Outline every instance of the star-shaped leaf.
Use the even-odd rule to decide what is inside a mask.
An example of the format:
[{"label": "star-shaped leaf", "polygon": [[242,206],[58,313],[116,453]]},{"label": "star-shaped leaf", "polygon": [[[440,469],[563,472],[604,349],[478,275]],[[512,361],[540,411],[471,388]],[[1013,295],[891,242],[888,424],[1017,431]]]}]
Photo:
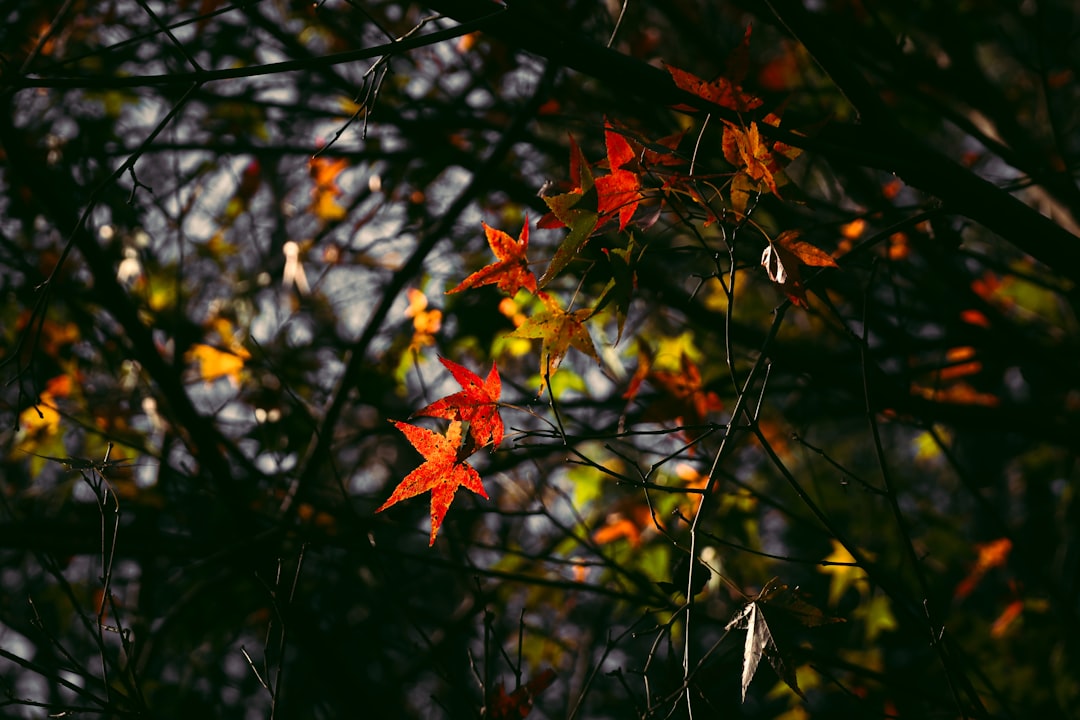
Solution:
[{"label": "star-shaped leaf", "polygon": [[750,94],[743,92],[741,87],[722,76],[711,82],[705,82],[694,74],[666,64],[666,68],[677,86],[709,102],[740,112],[744,112],[755,109],[764,103],[761,99]]},{"label": "star-shaped leaf", "polygon": [[538,283],[540,287],[544,287],[576,257],[597,228],[599,217],[596,212],[586,209],[577,209],[576,205],[580,200],[580,196],[569,193],[544,199],[559,218],[564,220],[570,231],[560,245]]},{"label": "star-shaped leaf", "polygon": [[424,463],[407,475],[395,489],[391,496],[376,512],[380,512],[403,500],[431,491],[431,532],[429,545],[433,545],[438,531],[459,486],[463,486],[484,498],[488,497],[476,470],[466,462],[460,461],[459,457],[462,447],[462,425],[460,421],[452,421],[445,436],[427,429],[401,422],[393,423],[425,459]]},{"label": "star-shaped leaf", "polygon": [[538,227],[551,229],[568,226],[570,231],[559,247],[538,283],[540,287],[544,287],[575,258],[596,229],[599,222],[599,215],[596,209],[595,184],[590,168],[574,138],[570,136],[569,140],[571,149],[570,170],[572,187],[568,192],[544,196],[544,201],[552,211],[540,219]]},{"label": "star-shaped leaf", "polygon": [[741,43],[729,56],[724,75],[708,83],[689,72],[670,66],[665,66],[676,85],[682,89],[715,104],[740,112],[746,112],[755,109],[763,104],[762,99],[743,91],[741,85],[747,74],[749,67],[749,58],[748,49],[752,28],[748,26]]},{"label": "star-shaped leaf", "polygon": [[[571,225],[574,217],[570,212],[594,187],[595,183],[590,166],[573,136],[569,134],[570,156],[570,183],[549,181],[541,190],[541,195],[552,211],[540,219],[537,224],[540,228],[550,229]],[[558,190],[553,193],[548,189]]]},{"label": "star-shaped leaf", "polygon": [[742,698],[744,702],[748,687],[763,657],[767,658],[776,673],[793,691],[802,696],[796,677],[796,665],[790,656],[790,645],[783,641],[778,645],[774,626],[778,624],[797,624],[806,627],[813,627],[844,620],[826,616],[819,609],[802,599],[798,589],[791,589],[774,578],[726,624],[725,630],[744,629],[748,632],[744,644],[743,670],[741,680]]},{"label": "star-shaped leaf", "polygon": [[799,232],[788,230],[770,242],[763,252],[761,262],[771,279],[781,287],[793,303],[805,308],[809,307],[799,268],[800,264],[818,267],[839,267],[833,258],[826,252],[807,242],[798,240]]},{"label": "star-shaped leaf", "polygon": [[[661,422],[667,420],[673,420],[685,425],[702,425],[706,420],[708,413],[722,409],[723,405],[719,397],[714,392],[705,390],[700,370],[684,351],[681,357],[681,372],[658,370],[650,371],[646,377],[651,384],[662,391],[662,396],[647,407],[642,418],[643,422]],[[692,440],[700,436],[700,431],[688,430],[686,435]]]},{"label": "star-shaped leaf", "polygon": [[610,174],[595,179],[595,185],[598,197],[598,207],[601,225],[607,219],[619,215],[619,231],[623,231],[637,209],[641,191],[639,174],[622,168],[637,159],[633,149],[625,137],[614,129],[610,122],[605,122],[605,138]]},{"label": "star-shaped leaf", "polygon": [[441,399],[415,412],[414,416],[435,417],[470,422],[470,434],[477,449],[491,444],[493,450],[502,442],[504,427],[499,411],[498,403],[501,392],[501,382],[497,367],[494,362],[486,379],[482,380],[478,375],[446,358],[440,357],[440,361],[460,384],[463,390]]},{"label": "star-shaped leaf", "polygon": [[626,248],[603,249],[608,260],[611,277],[593,308],[592,315],[596,314],[614,302],[618,329],[617,344],[621,339],[626,317],[637,281],[635,267],[640,256],[645,251],[635,244],[634,238],[631,233]]},{"label": "star-shaped leaf", "polygon": [[546,308],[536,313],[514,332],[509,337],[536,338],[542,340],[540,373],[543,377],[540,392],[542,394],[548,378],[556,372],[563,358],[570,347],[574,347],[600,362],[599,356],[583,323],[593,312],[589,309],[582,309],[571,312],[564,310],[557,299],[546,293],[539,293]]},{"label": "star-shaped leaf", "polygon": [[[797,157],[802,150],[778,141],[770,143],[762,135],[758,124],[752,121],[748,126],[740,126],[726,120],[722,140],[722,148],[725,159],[738,169],[731,188],[731,200],[733,208],[741,214],[745,211],[748,195],[767,190],[780,198],[778,187],[788,182],[780,161],[781,157],[789,161]],[[770,113],[761,120],[765,125],[776,127],[780,126],[780,116]]]},{"label": "star-shaped leaf", "polygon": [[516,241],[503,231],[490,227],[484,222],[483,226],[487,240],[497,260],[466,277],[461,283],[447,292],[447,294],[459,292],[463,290],[496,283],[498,289],[511,296],[516,294],[521,287],[535,293],[537,286],[536,278],[529,268],[526,255],[529,237],[529,225],[527,216],[518,241]]},{"label": "star-shaped leaf", "polygon": [[733,123],[725,121],[722,146],[725,159],[753,180],[765,184],[774,195],[779,196],[776,175],[780,173],[781,169],[767,142],[762,139],[757,123],[753,121],[744,129]]},{"label": "star-shaped leaf", "polygon": [[859,566],[849,550],[839,541],[832,539],[832,553],[823,560],[823,564],[818,568],[819,572],[830,576],[829,604],[834,607],[850,587],[857,587],[861,594],[865,589],[865,585],[862,581],[867,577],[865,570]]}]

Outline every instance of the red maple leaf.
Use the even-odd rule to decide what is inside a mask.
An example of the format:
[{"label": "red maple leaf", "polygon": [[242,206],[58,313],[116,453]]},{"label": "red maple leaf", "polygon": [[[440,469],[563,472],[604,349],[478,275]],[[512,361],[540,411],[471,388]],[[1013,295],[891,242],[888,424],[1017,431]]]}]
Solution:
[{"label": "red maple leaf", "polygon": [[502,291],[511,296],[515,295],[521,287],[535,293],[537,286],[536,278],[529,268],[526,253],[528,246],[529,224],[527,216],[518,241],[516,241],[503,231],[491,227],[483,223],[486,238],[497,260],[466,277],[460,284],[446,293],[454,293],[471,288],[494,284]]},{"label": "red maple leaf", "polygon": [[620,231],[624,230],[637,208],[641,191],[640,179],[637,173],[622,168],[636,159],[636,155],[628,140],[606,121],[605,126],[605,137],[610,175],[596,178],[595,185],[597,192],[600,224],[618,213]]},{"label": "red maple leaf", "polygon": [[476,448],[492,445],[492,450],[500,444],[504,433],[504,426],[499,413],[498,404],[501,391],[501,380],[494,362],[485,381],[470,370],[443,357],[439,357],[440,362],[446,367],[463,389],[415,412],[412,416],[428,416],[470,422],[470,436]]},{"label": "red maple leaf", "polygon": [[476,470],[466,462],[458,461],[462,443],[462,425],[460,421],[452,421],[445,436],[424,428],[400,422],[393,423],[425,458],[425,462],[407,475],[395,489],[391,496],[376,512],[380,512],[399,502],[431,490],[431,532],[429,545],[433,545],[438,531],[459,486],[463,486],[484,498],[488,497]]},{"label": "red maple leaf", "polygon": [[[677,149],[686,133],[685,129],[648,143],[639,152],[635,147],[635,155],[640,157],[642,166],[647,169],[658,167],[686,165],[686,159],[678,154]],[[633,142],[630,147],[634,148]]]},{"label": "red maple leaf", "polygon": [[511,693],[507,693],[501,680],[488,700],[487,717],[491,720],[516,720],[527,717],[531,711],[535,697],[553,683],[556,678],[555,672],[549,668]]}]

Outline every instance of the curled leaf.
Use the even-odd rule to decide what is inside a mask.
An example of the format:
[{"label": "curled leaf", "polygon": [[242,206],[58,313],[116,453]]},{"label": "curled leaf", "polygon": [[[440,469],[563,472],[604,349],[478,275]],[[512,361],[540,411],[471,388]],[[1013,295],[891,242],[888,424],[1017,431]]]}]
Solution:
[{"label": "curled leaf", "polygon": [[786,231],[769,243],[762,253],[761,263],[771,280],[781,286],[785,293],[793,303],[805,308],[809,306],[799,267],[802,264],[819,267],[839,267],[835,261],[828,253],[804,241],[798,241],[799,231]]},{"label": "curled leaf", "polygon": [[726,630],[745,629],[747,633],[744,645],[743,669],[741,681],[742,698],[745,702],[746,691],[758,668],[762,657],[766,658],[777,674],[793,691],[802,696],[796,677],[796,664],[791,656],[790,648],[783,640],[779,645],[771,623],[794,622],[805,627],[811,627],[844,621],[840,618],[828,617],[820,610],[804,600],[797,588],[791,589],[774,578],[764,587],[760,593],[737,612],[725,627]]}]

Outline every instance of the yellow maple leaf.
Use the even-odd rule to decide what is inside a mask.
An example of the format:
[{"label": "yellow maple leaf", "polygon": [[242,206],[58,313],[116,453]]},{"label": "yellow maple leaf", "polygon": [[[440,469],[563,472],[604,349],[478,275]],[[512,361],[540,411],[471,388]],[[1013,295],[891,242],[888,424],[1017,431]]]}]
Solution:
[{"label": "yellow maple leaf", "polygon": [[891,603],[888,596],[879,593],[856,609],[856,616],[862,619],[864,624],[866,643],[872,643],[881,632],[893,631],[899,626],[891,609]]},{"label": "yellow maple leaf", "polygon": [[543,301],[545,308],[537,312],[509,336],[523,338],[542,339],[540,372],[542,376],[541,387],[538,394],[542,394],[549,378],[554,374],[571,346],[592,357],[599,363],[599,357],[588,332],[583,323],[592,314],[592,310],[588,308],[567,312],[555,298],[546,293],[540,293],[539,297]]},{"label": "yellow maple leaf", "polygon": [[242,372],[246,361],[250,356],[247,350],[240,346],[234,347],[232,351],[223,351],[213,346],[199,343],[192,346],[185,355],[185,359],[189,362],[198,362],[199,368],[199,376],[205,383],[209,384],[221,378],[228,378],[235,386],[239,386]]},{"label": "yellow maple leaf", "polygon": [[843,595],[850,587],[854,586],[862,593],[865,586],[861,581],[867,577],[865,570],[858,566],[855,559],[847,548],[835,538],[831,540],[833,552],[823,560],[823,565],[819,566],[818,571],[830,576],[829,604],[834,607]]},{"label": "yellow maple leaf", "polygon": [[60,424],[60,415],[55,406],[55,399],[49,391],[41,392],[37,403],[26,408],[20,413],[18,421],[19,431],[17,436],[18,448],[22,450],[33,449],[42,438],[57,434]]}]

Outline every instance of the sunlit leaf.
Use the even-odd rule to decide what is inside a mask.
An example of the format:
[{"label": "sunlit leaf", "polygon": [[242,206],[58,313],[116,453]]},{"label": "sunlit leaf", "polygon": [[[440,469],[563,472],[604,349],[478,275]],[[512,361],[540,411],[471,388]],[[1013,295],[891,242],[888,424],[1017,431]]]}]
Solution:
[{"label": "sunlit leaf", "polygon": [[29,437],[54,434],[59,430],[61,417],[55,406],[55,399],[51,393],[43,392],[36,403],[27,407],[19,413],[18,424],[20,432]]},{"label": "sunlit leaf", "polygon": [[835,539],[831,539],[832,547],[832,553],[824,559],[825,564],[819,566],[817,571],[830,576],[829,606],[835,606],[846,591],[853,586],[858,588],[862,592],[864,588],[862,581],[866,576],[865,570],[858,566],[855,559],[844,545]]},{"label": "sunlit leaf", "polygon": [[624,166],[636,160],[635,154],[627,140],[608,123],[605,123],[605,140],[610,173],[596,179],[595,183],[598,199],[598,209],[601,224],[609,217],[617,215],[619,219],[619,230],[623,231],[637,209],[641,188],[640,180],[637,173],[623,169]]},{"label": "sunlit leaf", "polygon": [[447,293],[454,293],[471,288],[494,284],[503,292],[511,296],[515,295],[522,288],[534,293],[537,289],[537,282],[533,273],[529,268],[526,255],[529,239],[529,225],[527,216],[519,238],[516,242],[506,233],[483,224],[486,237],[497,261],[473,273]]},{"label": "sunlit leaf", "polygon": [[459,486],[463,486],[484,498],[488,497],[477,471],[469,464],[458,459],[462,446],[462,423],[453,420],[444,436],[427,429],[401,422],[393,423],[425,459],[424,463],[407,475],[395,489],[391,496],[376,512],[380,512],[398,503],[429,491],[431,492],[431,532],[429,545],[433,545],[451,503]]},{"label": "sunlit leaf", "polygon": [[780,172],[780,168],[767,143],[763,141],[756,122],[751,121],[745,129],[729,122],[725,122],[723,140],[723,148],[725,159],[752,180],[763,182],[773,194],[779,196],[776,175]]},{"label": "sunlit leaf", "polygon": [[250,358],[250,353],[242,347],[237,347],[229,352],[207,344],[197,343],[190,348],[185,357],[188,362],[198,363],[198,374],[200,379],[208,384],[222,378],[228,378],[235,386],[239,386],[246,361]]},{"label": "sunlit leaf", "polygon": [[[591,310],[583,309],[567,313],[555,297],[541,292],[540,297],[545,307],[527,320],[524,324],[510,335],[514,337],[540,339],[542,343],[541,348],[541,377],[546,378],[554,375],[569,348],[573,347],[601,362],[587,330],[582,323],[591,315]],[[542,381],[540,391],[542,395],[545,386]]]},{"label": "sunlit leaf", "polygon": [[802,307],[809,307],[805,289],[801,277],[800,264],[824,267],[839,267],[829,254],[808,243],[797,239],[799,235],[799,231],[786,231],[770,242],[763,251],[761,262],[771,280],[778,284],[793,303]]},{"label": "sunlit leaf", "polygon": [[497,367],[494,362],[486,379],[482,379],[470,370],[440,356],[440,361],[451,373],[463,390],[441,399],[413,413],[414,416],[425,416],[470,422],[469,431],[477,448],[490,445],[493,451],[502,440],[504,429],[498,406],[501,390],[501,383]]},{"label": "sunlit leaf", "polygon": [[741,686],[742,698],[745,702],[747,689],[756,672],[762,658],[766,657],[777,674],[792,690],[802,696],[795,671],[796,665],[790,656],[790,648],[780,647],[769,623],[778,621],[793,622],[808,628],[841,621],[842,619],[825,616],[823,612],[803,599],[797,590],[793,590],[774,579],[768,583],[762,591],[739,611],[726,626],[726,630],[745,629],[747,634],[744,644]]}]

